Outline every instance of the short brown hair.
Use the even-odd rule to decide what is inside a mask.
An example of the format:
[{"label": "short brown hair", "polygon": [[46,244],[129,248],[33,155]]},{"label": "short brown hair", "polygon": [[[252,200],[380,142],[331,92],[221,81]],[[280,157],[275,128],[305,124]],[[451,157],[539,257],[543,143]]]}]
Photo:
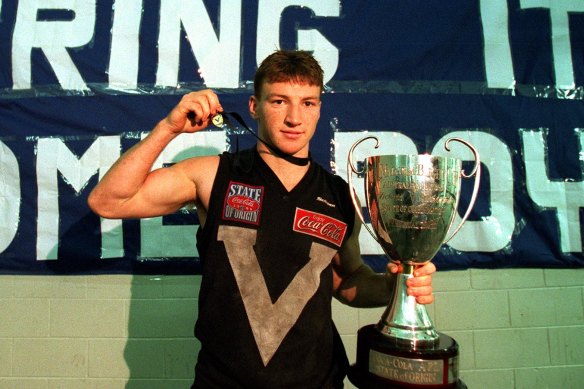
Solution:
[{"label": "short brown hair", "polygon": [[256,72],[254,79],[254,94],[257,98],[261,98],[261,89],[264,82],[270,83],[291,81],[295,82],[304,83],[315,86],[319,86],[322,92],[323,86],[323,71],[317,60],[308,51],[296,51],[278,50],[264,59]]}]

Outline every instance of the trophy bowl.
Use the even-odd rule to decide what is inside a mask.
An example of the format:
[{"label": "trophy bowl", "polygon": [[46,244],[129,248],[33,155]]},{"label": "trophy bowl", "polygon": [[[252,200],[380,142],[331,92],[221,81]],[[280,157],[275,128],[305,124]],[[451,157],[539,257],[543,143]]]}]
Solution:
[{"label": "trophy bowl", "polygon": [[455,158],[426,155],[385,155],[369,157],[366,161],[366,177],[365,181],[366,205],[370,214],[371,224],[377,240],[391,261],[406,264],[422,264],[432,259],[444,241],[455,216],[460,190],[461,161]]},{"label": "trophy bowl", "polygon": [[[376,137],[368,136],[354,143],[350,150],[348,160],[348,180],[354,207],[363,224],[371,235],[380,245],[389,260],[399,265],[395,286],[388,305],[377,325],[361,328],[358,338],[357,370],[364,376],[398,385],[418,385],[420,379],[431,383],[430,387],[457,387],[458,345],[452,338],[436,331],[424,306],[417,303],[414,297],[406,295],[406,281],[413,276],[415,268],[431,261],[442,245],[451,239],[460,229],[468,217],[476,199],[480,180],[480,157],[472,145],[459,138],[449,138],[444,145],[447,151],[451,141],[459,142],[469,147],[475,157],[475,166],[468,176],[462,169],[462,160],[452,157],[429,155],[379,155],[365,158],[362,170],[355,166],[353,155],[356,147],[365,140],[374,139],[379,147],[379,141]],[[457,211],[461,188],[461,179],[475,176],[475,182],[469,206],[457,227],[452,229]],[[362,176],[364,180],[365,204],[370,220],[370,227],[366,222],[352,182],[353,173]]]}]

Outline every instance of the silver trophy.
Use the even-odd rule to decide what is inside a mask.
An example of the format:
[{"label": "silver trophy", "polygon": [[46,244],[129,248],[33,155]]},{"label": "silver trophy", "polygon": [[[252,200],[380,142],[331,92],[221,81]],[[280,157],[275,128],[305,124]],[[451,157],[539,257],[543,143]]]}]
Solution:
[{"label": "silver trophy", "polygon": [[[355,165],[353,153],[356,147],[366,140],[376,140],[375,148],[379,148],[379,141],[376,137],[368,136],[354,143],[350,149],[348,159],[348,181],[354,206],[361,221],[373,238],[378,242],[389,259],[400,266],[391,300],[379,322],[374,328],[381,338],[375,333],[361,334],[358,343],[357,369],[366,375],[372,375],[376,379],[385,379],[394,384],[420,384],[402,377],[421,377],[400,370],[395,366],[407,366],[422,372],[435,370],[436,385],[443,383],[449,387],[457,382],[458,346],[453,339],[436,331],[424,306],[417,303],[415,298],[406,294],[406,280],[412,277],[416,267],[431,261],[442,245],[450,240],[460,229],[468,217],[475,203],[480,183],[481,168],[479,154],[471,144],[459,138],[449,138],[445,144],[445,149],[450,152],[450,142],[459,142],[465,145],[472,151],[475,161],[474,169],[467,175],[462,168],[462,161],[456,158],[430,155],[388,155],[372,156],[364,159],[362,169]],[[458,225],[453,228],[461,190],[461,179],[475,177],[474,187],[468,208]],[[366,207],[371,223],[371,227],[366,223],[352,181],[353,173],[364,177]],[[453,368],[435,368],[437,358],[445,358],[445,365]],[[436,382],[449,375],[447,382]]]}]

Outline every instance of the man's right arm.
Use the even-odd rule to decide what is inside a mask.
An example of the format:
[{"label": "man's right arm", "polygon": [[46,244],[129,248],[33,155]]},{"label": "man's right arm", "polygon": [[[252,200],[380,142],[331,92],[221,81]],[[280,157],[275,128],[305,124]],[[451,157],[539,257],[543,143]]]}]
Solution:
[{"label": "man's right arm", "polygon": [[[208,184],[214,175],[218,157],[200,157],[180,162],[170,167],[151,171],[153,164],[164,149],[180,133],[200,131],[208,126],[213,116],[222,110],[217,97],[211,90],[190,93],[184,96],[181,100],[165,118],[159,122],[147,137],[123,154],[102,179],[89,195],[88,204],[93,211],[105,218],[136,218],[158,216],[172,213],[189,202],[200,201],[199,197],[209,195],[205,193],[198,193],[199,186],[206,191],[210,188]],[[186,116],[191,112],[193,113],[192,118]]]}]

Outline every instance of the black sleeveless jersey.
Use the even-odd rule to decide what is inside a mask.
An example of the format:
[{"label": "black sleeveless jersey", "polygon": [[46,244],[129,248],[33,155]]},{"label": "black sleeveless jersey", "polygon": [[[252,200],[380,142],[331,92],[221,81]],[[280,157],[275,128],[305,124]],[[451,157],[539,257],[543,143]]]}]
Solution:
[{"label": "black sleeveless jersey", "polygon": [[294,189],[289,193],[254,148],[234,154],[225,153],[221,156],[218,170],[213,187],[205,224],[197,233],[197,245],[202,265],[202,283],[199,298],[199,313],[194,333],[202,345],[197,362],[194,388],[319,388],[332,387],[341,363],[346,365],[346,357],[331,317],[332,281],[332,258],[353,230],[354,212],[346,182],[312,161],[307,173]]}]

